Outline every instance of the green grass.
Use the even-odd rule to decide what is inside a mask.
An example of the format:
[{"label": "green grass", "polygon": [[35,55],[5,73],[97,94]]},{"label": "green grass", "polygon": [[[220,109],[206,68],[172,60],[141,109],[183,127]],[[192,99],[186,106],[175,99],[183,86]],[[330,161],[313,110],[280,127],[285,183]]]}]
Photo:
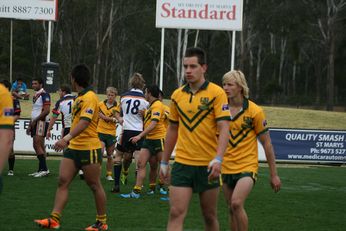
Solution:
[{"label": "green grass", "polygon": [[[299,109],[293,108],[275,107],[271,107],[265,106],[263,108],[267,117],[269,127],[284,128],[293,128],[316,129],[327,129],[346,130],[346,112],[333,112],[317,110]],[[21,100],[22,113],[21,116],[23,118],[29,118],[30,116],[32,105],[31,100]],[[58,99],[58,95],[55,93],[51,93],[52,101],[52,108]],[[99,94],[99,99],[104,100],[106,95]],[[169,100],[164,100],[165,104],[169,105]],[[31,97],[33,93],[32,90],[30,90]]]},{"label": "green grass", "polygon": [[[338,231],[346,230],[346,198],[345,167],[335,167],[313,166],[307,168],[301,165],[283,165],[278,169],[283,185],[282,189],[278,194],[274,194],[268,183],[268,168],[260,167],[259,180],[247,201],[246,206],[250,225],[249,230],[258,231],[287,231],[304,230],[325,231],[329,230]],[[4,184],[4,190],[0,197],[0,231],[15,230],[40,230],[33,225],[33,219],[42,218],[48,216],[52,208],[57,182],[59,160],[49,160],[48,164],[52,173],[49,177],[36,179],[26,175],[36,170],[38,160],[31,160],[17,159],[14,177],[3,176]],[[144,195],[141,199],[123,199],[109,192],[113,183],[102,180],[107,196],[107,208],[111,230],[165,230],[168,213],[168,203],[159,200],[160,195],[148,196]],[[95,209],[92,194],[83,181],[76,178],[70,188],[70,195],[68,204],[63,213],[62,224],[62,230],[81,230],[95,220]],[[190,205],[189,212],[185,221],[185,230],[204,230],[198,202],[198,198],[195,194]],[[228,230],[227,215],[227,208],[222,194],[220,193],[218,211],[221,230]],[[122,188],[123,193],[129,192],[134,182],[133,170],[129,178],[129,185]]]}]

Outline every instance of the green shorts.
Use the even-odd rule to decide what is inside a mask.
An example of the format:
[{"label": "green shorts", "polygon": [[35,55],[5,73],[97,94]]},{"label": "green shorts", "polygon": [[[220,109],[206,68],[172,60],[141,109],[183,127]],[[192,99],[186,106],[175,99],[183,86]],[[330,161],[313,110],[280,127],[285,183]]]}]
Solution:
[{"label": "green shorts", "polygon": [[222,174],[222,179],[223,183],[227,185],[229,188],[234,189],[239,179],[243,178],[244,177],[251,177],[254,182],[255,183],[257,179],[257,173],[251,172],[240,172],[242,173],[234,174]]},{"label": "green shorts", "polygon": [[164,139],[144,139],[141,149],[142,148],[148,149],[151,155],[155,155],[159,152],[163,152],[164,148]]},{"label": "green shorts", "polygon": [[71,149],[67,148],[64,152],[63,155],[66,159],[67,158],[74,160],[75,166],[79,169],[81,169],[81,167],[86,165],[93,164],[97,163],[101,165],[102,163],[102,156],[101,149],[87,150],[79,150]]},{"label": "green shorts", "polygon": [[194,193],[198,193],[202,192],[219,187],[221,182],[217,179],[210,182],[208,179],[209,172],[208,171],[207,166],[192,166],[179,163],[175,162],[173,165],[171,173],[171,184],[172,186],[183,187],[188,187],[192,188]]},{"label": "green shorts", "polygon": [[110,135],[111,134],[98,133],[98,134],[100,141],[102,141],[105,145],[106,148],[111,147],[109,146],[115,145],[116,141],[116,136]]}]

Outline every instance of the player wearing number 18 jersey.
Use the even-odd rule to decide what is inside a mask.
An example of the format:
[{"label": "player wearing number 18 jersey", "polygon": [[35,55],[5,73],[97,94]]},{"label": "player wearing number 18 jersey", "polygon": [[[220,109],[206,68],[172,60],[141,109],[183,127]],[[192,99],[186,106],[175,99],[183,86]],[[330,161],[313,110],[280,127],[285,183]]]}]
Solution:
[{"label": "player wearing number 18 jersey", "polygon": [[146,100],[143,91],[144,86],[145,82],[141,74],[136,73],[129,79],[129,84],[130,90],[121,95],[120,104],[120,108],[123,119],[123,132],[121,136],[120,141],[117,146],[116,156],[114,160],[114,187],[111,191],[115,193],[119,192],[120,177],[122,166],[122,158],[124,158],[123,165],[123,173],[124,179],[122,180],[125,184],[128,173],[128,169],[132,161],[133,153],[140,150],[141,146],[141,142],[133,144],[130,139],[135,136],[139,135],[143,130],[143,111],[147,109],[149,104]]}]

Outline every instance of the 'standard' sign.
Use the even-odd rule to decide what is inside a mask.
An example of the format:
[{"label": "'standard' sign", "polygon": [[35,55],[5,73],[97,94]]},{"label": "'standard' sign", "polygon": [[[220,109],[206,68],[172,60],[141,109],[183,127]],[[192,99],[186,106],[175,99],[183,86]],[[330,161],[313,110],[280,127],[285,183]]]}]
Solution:
[{"label": "'standard' sign", "polygon": [[157,0],[156,9],[156,27],[163,28],[174,28],[195,29],[218,30],[238,30],[238,31],[242,30],[242,24],[243,0]]}]

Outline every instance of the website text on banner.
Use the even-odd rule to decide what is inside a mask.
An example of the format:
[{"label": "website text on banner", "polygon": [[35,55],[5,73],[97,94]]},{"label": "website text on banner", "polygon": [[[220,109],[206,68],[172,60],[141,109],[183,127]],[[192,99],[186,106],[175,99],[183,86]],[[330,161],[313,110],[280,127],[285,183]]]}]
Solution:
[{"label": "website text on banner", "polygon": [[346,163],[346,131],[334,131],[312,130],[279,129],[270,129],[270,134],[275,151],[277,160],[279,161],[283,160],[288,161],[321,163],[325,162],[340,163]]}]

